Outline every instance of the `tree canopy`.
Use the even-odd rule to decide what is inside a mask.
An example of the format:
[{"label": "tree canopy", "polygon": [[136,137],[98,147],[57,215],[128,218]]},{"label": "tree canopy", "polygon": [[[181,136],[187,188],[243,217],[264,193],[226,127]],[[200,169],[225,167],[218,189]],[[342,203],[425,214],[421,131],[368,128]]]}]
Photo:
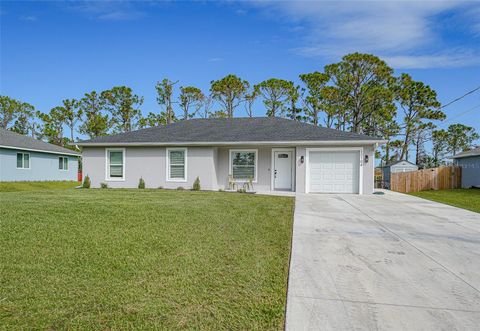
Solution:
[{"label": "tree canopy", "polygon": [[250,85],[246,80],[243,80],[235,75],[231,74],[226,76],[221,79],[215,81],[211,81],[210,91],[214,99],[219,102],[222,107],[222,111],[225,113],[226,117],[231,118],[234,116],[234,110],[238,107],[240,103],[244,101],[245,94]]},{"label": "tree canopy", "polygon": [[[211,81],[208,93],[193,85],[177,86],[178,81],[163,78],[155,84],[157,102],[160,110],[150,109],[142,114],[143,97],[134,93],[129,86],[116,86],[103,91],[93,91],[78,99],[64,99],[48,112],[37,111],[31,104],[5,96],[0,96],[0,127],[61,145],[75,139],[75,133],[91,138],[143,128],[170,124],[178,120],[188,120],[195,117],[210,118],[230,118],[234,116],[252,116],[259,111],[258,104],[263,104],[263,115],[288,118],[316,125],[375,136],[387,141],[380,148],[378,155],[384,163],[402,159],[412,160],[411,154],[415,154],[414,161],[422,167],[435,166],[444,163],[447,156],[473,147],[479,137],[474,128],[461,124],[452,124],[446,129],[438,129],[445,116],[435,91],[423,82],[414,80],[409,74],[401,73],[395,77],[393,70],[383,60],[371,54],[354,53],[345,55],[339,62],[326,65],[323,69],[300,74],[296,81],[279,78],[268,78],[254,85],[233,74]],[[239,108],[246,112],[242,115],[238,112]]]}]

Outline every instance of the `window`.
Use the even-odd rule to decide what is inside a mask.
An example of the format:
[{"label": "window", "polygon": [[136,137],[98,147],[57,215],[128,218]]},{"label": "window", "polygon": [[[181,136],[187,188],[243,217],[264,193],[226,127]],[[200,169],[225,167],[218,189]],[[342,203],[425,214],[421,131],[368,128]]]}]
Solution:
[{"label": "window", "polygon": [[59,170],[63,170],[67,171],[68,169],[68,157],[59,157],[59,164],[58,166]]},{"label": "window", "polygon": [[125,149],[106,149],[107,157],[107,170],[106,168],[107,176],[106,180],[123,180],[125,173]]},{"label": "window", "polygon": [[30,164],[29,160],[30,158],[30,154],[28,153],[17,153],[17,168],[20,169],[30,169]]},{"label": "window", "polygon": [[167,149],[167,181],[186,181],[187,176],[186,175],[186,168],[187,150],[184,148],[177,149]]},{"label": "window", "polygon": [[234,180],[248,180],[252,178],[254,182],[256,181],[257,165],[257,150],[230,150],[230,172]]}]

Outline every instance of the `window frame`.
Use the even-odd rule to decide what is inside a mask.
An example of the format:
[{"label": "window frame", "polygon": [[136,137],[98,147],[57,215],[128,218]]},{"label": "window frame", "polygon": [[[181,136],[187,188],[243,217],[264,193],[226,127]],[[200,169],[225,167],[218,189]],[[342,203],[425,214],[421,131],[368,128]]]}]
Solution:
[{"label": "window frame", "polygon": [[[187,176],[188,162],[188,149],[185,147],[172,148],[174,147],[170,148],[166,148],[166,181],[171,182],[187,182],[188,174]],[[184,153],[184,178],[171,178],[170,159],[170,152],[173,151],[183,151]]]},{"label": "window frame", "polygon": [[253,152],[255,153],[254,164],[254,174],[253,183],[257,183],[258,181],[258,149],[229,149],[229,173],[232,177],[235,182],[245,182],[249,180],[247,179],[237,179],[233,178],[233,161],[232,154],[235,152]]},{"label": "window frame", "polygon": [[[105,180],[108,181],[125,181],[126,165],[126,149],[124,148],[106,148],[105,151]],[[122,177],[110,177],[110,152],[122,152]]]},{"label": "window frame", "polygon": [[[31,168],[31,157],[30,153],[22,152],[17,152],[16,155],[16,169],[25,170],[30,170]],[[18,154],[22,154],[22,167],[18,167]],[[29,167],[25,167],[25,155],[28,155],[28,161],[29,159],[28,166]]]},{"label": "window frame", "polygon": [[[62,160],[62,168],[58,168],[58,170],[63,171],[68,171],[69,169],[69,161],[68,157],[64,156],[60,156],[58,157],[59,159],[59,163],[61,158]],[[66,163],[65,162],[66,159]],[[65,166],[66,165],[66,168]]]}]

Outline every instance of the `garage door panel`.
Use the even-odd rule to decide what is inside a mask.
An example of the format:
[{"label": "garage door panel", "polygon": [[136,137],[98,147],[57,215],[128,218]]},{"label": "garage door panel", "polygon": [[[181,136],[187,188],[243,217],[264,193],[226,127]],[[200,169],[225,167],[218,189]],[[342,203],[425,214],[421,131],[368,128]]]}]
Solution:
[{"label": "garage door panel", "polygon": [[315,193],[359,193],[359,166],[360,160],[359,155],[359,151],[318,152],[317,152],[313,151],[309,153],[309,191]]}]

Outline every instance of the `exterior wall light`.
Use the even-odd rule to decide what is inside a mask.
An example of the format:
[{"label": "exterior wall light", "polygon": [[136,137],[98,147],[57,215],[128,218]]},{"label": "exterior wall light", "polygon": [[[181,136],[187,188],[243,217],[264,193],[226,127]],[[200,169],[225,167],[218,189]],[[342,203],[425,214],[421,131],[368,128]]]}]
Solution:
[{"label": "exterior wall light", "polygon": [[304,157],[303,154],[300,158],[300,161],[303,165],[304,161]]},{"label": "exterior wall light", "polygon": [[369,157],[370,156],[366,155],[364,157],[364,163],[368,163],[369,161]]}]

